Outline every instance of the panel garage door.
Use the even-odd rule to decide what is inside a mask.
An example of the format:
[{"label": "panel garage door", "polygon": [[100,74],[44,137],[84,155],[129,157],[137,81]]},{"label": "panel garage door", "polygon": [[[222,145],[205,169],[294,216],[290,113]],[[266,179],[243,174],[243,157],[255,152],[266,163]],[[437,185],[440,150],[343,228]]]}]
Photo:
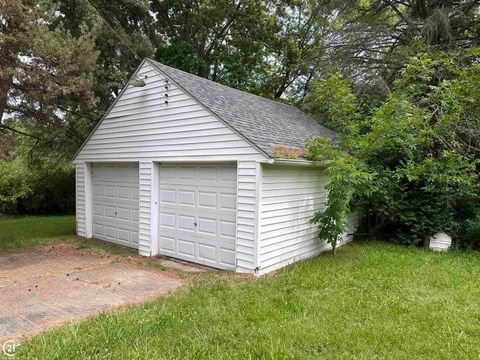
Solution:
[{"label": "panel garage door", "polygon": [[236,167],[232,165],[207,165],[160,165],[159,186],[159,196],[160,200],[159,213],[159,247],[160,253],[166,255],[223,269],[235,269],[236,209]]},{"label": "panel garage door", "polygon": [[112,242],[131,247],[138,248],[138,220],[139,198],[139,176],[138,165],[128,164],[92,164],[92,184],[93,192],[92,196],[93,212],[93,236],[98,239]]}]

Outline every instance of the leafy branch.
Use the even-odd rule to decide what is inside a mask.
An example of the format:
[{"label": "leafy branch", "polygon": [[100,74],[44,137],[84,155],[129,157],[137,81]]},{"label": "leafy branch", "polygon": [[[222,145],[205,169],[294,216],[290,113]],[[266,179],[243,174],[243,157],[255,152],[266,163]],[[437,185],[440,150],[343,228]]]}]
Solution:
[{"label": "leafy branch", "polygon": [[353,204],[353,200],[356,194],[363,194],[371,192],[370,183],[374,175],[366,171],[360,160],[343,152],[332,143],[331,139],[319,137],[309,140],[306,157],[314,161],[318,162],[323,166],[330,181],[325,187],[328,192],[327,200],[324,208],[316,212],[310,222],[318,225],[320,238],[330,243],[335,255],[337,245],[349,225],[347,221],[347,215],[352,212]]}]

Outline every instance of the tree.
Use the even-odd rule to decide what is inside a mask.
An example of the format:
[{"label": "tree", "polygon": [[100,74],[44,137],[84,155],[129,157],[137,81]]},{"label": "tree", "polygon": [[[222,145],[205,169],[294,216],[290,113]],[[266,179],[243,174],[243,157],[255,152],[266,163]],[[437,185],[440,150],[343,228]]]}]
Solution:
[{"label": "tree", "polygon": [[269,70],[262,86],[262,95],[277,99],[286,99],[290,101],[300,101],[305,95],[311,82],[330,70],[330,57],[327,43],[337,20],[336,14],[348,6],[344,1],[291,0],[277,1],[274,11],[275,17],[279,30],[275,35],[274,40],[270,46],[268,56],[265,60],[269,66]]},{"label": "tree", "polygon": [[[74,36],[63,24],[62,18],[53,4],[49,1],[17,0],[0,2],[0,42],[1,46],[0,69],[0,132],[4,138],[27,137],[33,140],[28,155],[30,160],[45,153],[51,153],[56,162],[69,157],[78,142],[71,131],[74,124],[69,115],[79,107],[92,109],[95,103],[95,96],[92,90],[93,78],[98,53],[94,49],[95,36],[83,25],[79,28],[78,36]],[[8,142],[13,146],[8,153],[13,153],[16,145],[20,140]]]},{"label": "tree", "polygon": [[163,38],[164,44],[157,49],[156,59],[163,63],[230,86],[253,92],[258,92],[258,84],[259,78],[264,71],[264,58],[269,54],[266,50],[272,39],[272,34],[277,31],[277,25],[273,16],[268,9],[268,1],[242,0],[208,0],[196,1],[192,0],[182,1],[159,0],[152,2],[152,10],[157,17],[156,28]]},{"label": "tree", "polygon": [[[312,220],[321,225],[320,236],[334,242],[346,225],[342,221],[349,203],[354,203],[364,215],[364,224],[372,237],[377,237],[397,242],[417,245],[427,242],[430,237],[440,231],[449,231],[458,245],[480,247],[480,243],[471,240],[479,227],[480,201],[479,153],[477,148],[479,132],[479,115],[474,104],[479,104],[478,79],[479,68],[476,59],[477,50],[473,49],[465,56],[443,52],[434,52],[413,57],[400,71],[388,98],[377,107],[359,113],[355,121],[343,121],[348,127],[343,143],[348,154],[324,144],[324,139],[310,140],[308,155],[313,160],[323,159],[326,172],[332,179],[328,186],[329,194],[325,209],[319,209]],[[333,101],[333,106],[325,107],[327,97],[339,93],[349,98],[348,88],[344,83],[322,80],[308,99],[314,103],[319,98],[319,106],[310,108],[325,113],[327,118],[336,119],[336,114],[347,114],[348,102]],[[367,174],[368,184],[359,181],[359,170]]]},{"label": "tree", "polygon": [[93,37],[83,26],[77,39],[60,25],[52,29],[53,22],[57,21],[54,9],[48,2],[30,0],[0,1],[0,40],[2,56],[0,58],[0,109],[1,129],[11,129],[6,123],[16,121],[27,121],[47,128],[64,126],[64,110],[80,102],[90,107],[95,102],[91,89],[93,72],[97,55],[93,48]]},{"label": "tree", "polygon": [[423,53],[411,58],[402,71],[395,83],[395,88],[404,88],[406,93],[413,103],[429,112],[431,116],[429,124],[434,128],[436,147],[443,150],[455,151],[467,158],[474,159],[480,159],[480,113],[478,105],[480,101],[480,66],[478,62],[480,52],[479,48],[473,48],[468,51],[460,53],[454,52],[439,52]]},{"label": "tree", "polygon": [[284,0],[279,1],[227,0],[175,1],[159,0],[152,2],[152,10],[156,13],[158,30],[162,35],[165,44],[157,49],[156,57],[159,61],[198,75],[242,90],[246,90],[266,97],[294,101],[303,97],[311,80],[324,71],[323,65],[328,59],[325,40],[329,33],[329,25],[338,6],[344,6],[342,1]]},{"label": "tree", "polygon": [[339,14],[336,28],[332,28],[332,34],[327,45],[332,49],[332,59],[344,74],[348,74],[354,83],[358,84],[358,92],[370,97],[374,92],[386,96],[400,70],[407,61],[418,52],[464,50],[480,45],[480,1],[430,0],[375,0],[367,1],[359,0],[350,2]]},{"label": "tree", "polygon": [[308,112],[313,114],[321,124],[341,134],[348,135],[351,124],[357,118],[357,101],[352,91],[351,84],[346,80],[341,78],[339,72],[335,71],[323,78],[317,79],[311,86],[310,92],[303,101],[303,108]]},{"label": "tree", "polygon": [[119,93],[128,77],[143,58],[153,56],[155,46],[160,44],[158,36],[155,34],[154,19],[150,11],[150,5],[148,0],[121,0],[115,1],[99,0],[59,0],[57,9],[65,20],[56,23],[65,27],[76,37],[81,36],[82,28],[87,27],[95,36],[94,48],[98,53],[92,88],[97,99],[97,113],[89,114],[95,116],[104,112]]},{"label": "tree", "polygon": [[306,157],[320,164],[324,169],[325,173],[328,177],[329,181],[325,188],[328,192],[326,204],[324,209],[319,209],[314,215],[310,222],[318,225],[319,231],[319,237],[331,244],[334,256],[336,253],[337,244],[347,229],[348,226],[347,217],[354,209],[354,196],[361,194],[368,194],[372,191],[370,183],[374,176],[374,174],[368,172],[363,169],[363,165],[359,159],[344,153],[336,146],[332,143],[331,139],[319,137],[310,140],[308,144],[308,149]]}]

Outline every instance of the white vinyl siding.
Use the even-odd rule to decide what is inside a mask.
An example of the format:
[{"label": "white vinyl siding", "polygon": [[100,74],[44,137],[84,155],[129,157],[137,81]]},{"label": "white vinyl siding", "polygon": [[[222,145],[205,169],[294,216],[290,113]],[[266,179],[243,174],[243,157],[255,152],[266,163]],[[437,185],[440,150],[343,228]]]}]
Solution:
[{"label": "white vinyl siding", "polygon": [[327,244],[319,239],[317,225],[310,224],[309,221],[315,212],[324,206],[327,194],[324,188],[327,182],[327,178],[318,168],[298,166],[272,165],[264,165],[261,188],[261,219],[259,256],[260,272],[265,273],[293,262],[315,255],[326,248]]},{"label": "white vinyl siding", "polygon": [[262,159],[266,158],[258,150],[207,110],[187,93],[170,81],[166,82],[166,78],[146,62],[137,73],[140,78],[149,77],[145,80],[146,86],[139,88],[128,86],[120,96],[74,160],[78,162],[85,161],[139,161],[143,160],[158,161],[233,161],[241,159]]},{"label": "white vinyl siding", "polygon": [[237,171],[237,267],[237,271],[242,272],[253,272],[257,266],[255,257],[257,244],[258,208],[258,204],[259,200],[258,196],[257,185],[261,180],[259,169],[260,169],[260,164],[254,161],[239,161]]},{"label": "white vinyl siding", "polygon": [[86,237],[86,216],[85,191],[85,163],[80,163],[75,165],[76,175],[76,234],[79,236]]},{"label": "white vinyl siding", "polygon": [[151,220],[152,204],[153,168],[154,164],[150,161],[141,161],[139,164],[139,244],[138,242],[139,255],[148,256],[152,255],[152,222]]}]

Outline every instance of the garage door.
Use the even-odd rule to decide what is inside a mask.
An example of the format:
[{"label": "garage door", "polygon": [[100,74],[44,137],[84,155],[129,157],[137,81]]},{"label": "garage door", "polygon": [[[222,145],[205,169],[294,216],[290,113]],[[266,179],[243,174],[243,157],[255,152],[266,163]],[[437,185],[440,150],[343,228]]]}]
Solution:
[{"label": "garage door", "polygon": [[92,168],[93,208],[93,235],[95,238],[135,248],[138,248],[138,223],[139,193],[138,189],[139,179],[138,165],[117,165],[93,164]]},{"label": "garage door", "polygon": [[166,166],[162,165],[160,169],[159,184],[160,188],[159,229],[160,253],[166,255],[223,269],[235,269],[236,209],[236,167],[224,165],[172,165]]}]

